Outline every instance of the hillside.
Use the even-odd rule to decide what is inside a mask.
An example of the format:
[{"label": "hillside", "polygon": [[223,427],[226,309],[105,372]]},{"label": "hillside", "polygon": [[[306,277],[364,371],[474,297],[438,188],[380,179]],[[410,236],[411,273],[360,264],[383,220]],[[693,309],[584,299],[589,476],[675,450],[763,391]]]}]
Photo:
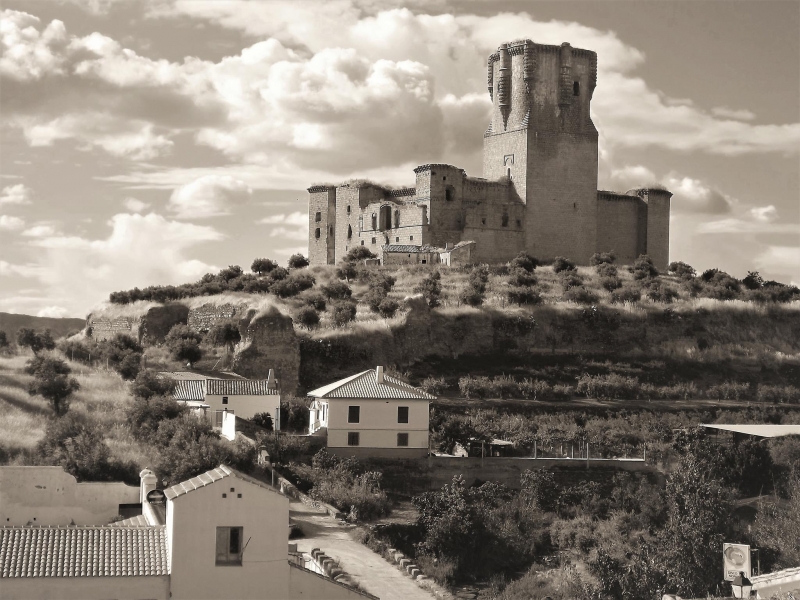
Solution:
[{"label": "hillside", "polygon": [[54,338],[60,337],[74,333],[81,330],[85,327],[85,321],[81,319],[71,318],[59,318],[41,317],[19,314],[0,312],[0,330],[5,332],[9,340],[14,340],[17,330],[21,328],[31,328],[37,330],[50,329]]}]

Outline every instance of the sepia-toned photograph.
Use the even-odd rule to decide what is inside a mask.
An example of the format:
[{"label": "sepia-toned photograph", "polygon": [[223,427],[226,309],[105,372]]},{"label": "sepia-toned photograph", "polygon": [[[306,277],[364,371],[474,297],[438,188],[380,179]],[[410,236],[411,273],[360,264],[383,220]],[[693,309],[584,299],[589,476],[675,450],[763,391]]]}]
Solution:
[{"label": "sepia-toned photograph", "polygon": [[800,0],[3,0],[0,4],[0,600],[800,600]]}]

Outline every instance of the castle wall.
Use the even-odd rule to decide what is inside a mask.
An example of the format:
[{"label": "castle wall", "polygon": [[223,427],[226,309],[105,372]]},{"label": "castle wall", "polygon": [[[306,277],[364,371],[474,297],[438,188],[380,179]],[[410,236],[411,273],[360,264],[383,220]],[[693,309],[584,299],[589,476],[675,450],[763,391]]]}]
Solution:
[{"label": "castle wall", "polygon": [[311,264],[333,264],[335,260],[335,219],[336,189],[328,186],[316,186],[309,189],[309,256]]},{"label": "castle wall", "polygon": [[100,318],[95,319],[90,317],[88,320],[88,326],[91,327],[91,337],[97,341],[106,341],[111,340],[118,334],[122,334],[130,336],[138,342],[140,341],[140,329],[142,321],[141,318],[126,318],[126,317],[114,319]]},{"label": "castle wall", "polygon": [[651,189],[647,191],[647,253],[653,261],[654,266],[662,271],[666,271],[669,261],[669,237],[670,203],[671,193],[664,190]]},{"label": "castle wall", "polygon": [[629,264],[645,251],[645,232],[640,232],[640,213],[646,213],[647,207],[641,199],[635,196],[598,192],[597,219],[597,252],[615,252],[618,263]]},{"label": "castle wall", "polygon": [[220,322],[231,319],[241,313],[246,309],[246,305],[241,305],[225,304],[221,305],[211,304],[205,304],[199,307],[189,310],[187,322],[188,327],[199,333],[207,332],[211,327]]}]

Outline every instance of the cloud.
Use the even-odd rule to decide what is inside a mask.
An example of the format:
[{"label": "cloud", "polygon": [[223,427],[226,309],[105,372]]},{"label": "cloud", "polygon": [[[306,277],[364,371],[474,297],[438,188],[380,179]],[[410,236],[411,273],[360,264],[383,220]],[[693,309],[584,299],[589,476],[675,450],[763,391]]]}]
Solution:
[{"label": "cloud", "polygon": [[755,263],[759,270],[785,274],[792,278],[793,281],[800,281],[800,247],[796,246],[776,246],[774,245],[769,247],[755,258]]},{"label": "cloud", "polygon": [[711,112],[714,115],[722,118],[746,121],[754,120],[756,116],[753,112],[746,109],[734,109],[723,106],[712,108]]},{"label": "cloud", "polygon": [[623,192],[641,187],[658,180],[655,175],[648,167],[641,165],[627,165],[620,168],[612,169],[609,179],[612,185],[613,189]]},{"label": "cloud", "polygon": [[770,223],[776,221],[778,217],[778,213],[776,207],[772,204],[767,206],[756,207],[749,209],[749,216],[755,221],[763,223]]},{"label": "cloud", "polygon": [[9,204],[22,205],[31,204],[32,190],[23,184],[22,183],[4,187],[1,193],[0,191],[0,205]]},{"label": "cloud", "polygon": [[230,176],[207,175],[177,189],[172,194],[168,204],[168,209],[175,213],[178,218],[206,218],[230,214],[233,206],[246,203],[252,197],[252,189],[247,184],[240,180]]},{"label": "cloud", "polygon": [[144,202],[132,197],[128,197],[123,200],[123,204],[128,210],[132,212],[139,213],[150,207],[150,204]]},{"label": "cloud", "polygon": [[715,188],[706,184],[699,180],[688,177],[682,177],[672,174],[661,180],[664,184],[673,194],[672,208],[678,213],[684,212],[693,213],[718,214],[729,213],[733,204],[735,203],[734,199]]},{"label": "cloud", "polygon": [[25,223],[24,219],[8,215],[0,215],[0,230],[13,231],[19,230],[25,227]]},{"label": "cloud", "polygon": [[0,259],[0,276],[17,276],[29,278],[36,277],[41,273],[41,269],[35,265],[16,265]]},{"label": "cloud", "polygon": [[38,317],[63,318],[70,316],[70,311],[64,307],[60,306],[50,305],[52,306],[47,306],[38,311],[36,315]]},{"label": "cloud", "polygon": [[0,12],[0,45],[2,52],[0,59],[0,74],[21,81],[37,80],[47,73],[62,74],[64,61],[63,52],[68,40],[64,23],[56,19],[39,32],[40,19],[27,13],[7,9]]},{"label": "cloud", "polygon": [[270,237],[279,237],[288,238],[294,240],[305,240],[308,236],[308,213],[299,211],[287,214],[279,214],[266,217],[258,221],[259,224],[270,225],[269,232]]},{"label": "cloud", "polygon": [[38,238],[50,237],[56,234],[56,229],[51,225],[43,224],[34,226],[22,232],[21,236],[22,235],[27,237]]},{"label": "cloud", "polygon": [[298,226],[302,225],[307,227],[308,223],[308,213],[298,211],[288,214],[280,214],[266,217],[258,221],[259,224],[279,224],[294,225]]}]

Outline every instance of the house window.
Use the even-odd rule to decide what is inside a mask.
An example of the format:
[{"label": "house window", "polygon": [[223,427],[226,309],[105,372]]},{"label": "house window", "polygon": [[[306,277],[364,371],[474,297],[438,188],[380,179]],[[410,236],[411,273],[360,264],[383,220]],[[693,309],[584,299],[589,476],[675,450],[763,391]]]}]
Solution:
[{"label": "house window", "polygon": [[216,527],[216,565],[235,566],[241,566],[242,562],[242,549],[243,527]]},{"label": "house window", "polygon": [[398,242],[399,244],[400,238],[398,237],[396,237],[396,242]]},{"label": "house window", "polygon": [[397,446],[400,447],[407,447],[409,444],[409,434],[407,433],[398,433],[397,436]]},{"label": "house window", "polygon": [[360,406],[348,406],[348,423],[360,423]]},{"label": "house window", "polygon": [[348,441],[348,446],[360,446],[360,436],[359,432],[348,432],[347,443]]},{"label": "house window", "polygon": [[318,239],[320,238],[321,232],[320,228],[316,228],[315,231],[315,238]]},{"label": "house window", "polygon": [[413,235],[409,237],[410,241],[413,241],[414,239]]},{"label": "house window", "polygon": [[321,212],[316,212],[315,217],[315,222],[320,222],[321,220]]},{"label": "house window", "polygon": [[365,244],[364,240],[361,240],[360,245],[362,246],[366,245]]},{"label": "house window", "polygon": [[376,242],[376,238],[374,237],[372,238],[371,239],[371,244],[375,244]]},{"label": "house window", "polygon": [[398,409],[398,414],[397,423],[409,423],[409,407],[401,406]]},{"label": "house window", "polygon": [[227,405],[228,403],[229,397],[225,396],[223,396],[222,399],[222,403],[223,405]]},{"label": "house window", "polygon": [[579,96],[580,92],[580,86],[578,81],[575,81],[573,85],[573,95],[575,96]]},{"label": "house window", "polygon": [[422,264],[426,264],[427,262],[427,260],[426,259],[422,259],[421,262]]}]

